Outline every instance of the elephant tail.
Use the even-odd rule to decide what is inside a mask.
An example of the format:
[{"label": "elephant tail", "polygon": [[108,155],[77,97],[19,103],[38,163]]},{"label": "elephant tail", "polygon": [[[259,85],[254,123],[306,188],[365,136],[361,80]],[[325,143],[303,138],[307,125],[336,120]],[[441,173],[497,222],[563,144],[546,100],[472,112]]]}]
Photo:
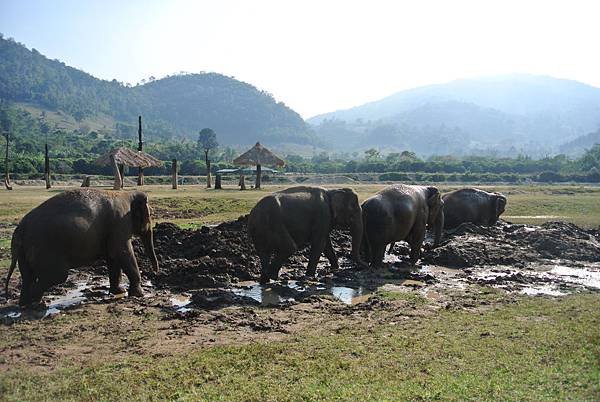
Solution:
[{"label": "elephant tail", "polygon": [[21,242],[21,238],[18,226],[13,234],[11,245],[11,263],[7,275],[5,282],[5,295],[9,297],[9,285],[10,279],[15,268],[17,264],[18,257],[21,252],[22,247]]}]

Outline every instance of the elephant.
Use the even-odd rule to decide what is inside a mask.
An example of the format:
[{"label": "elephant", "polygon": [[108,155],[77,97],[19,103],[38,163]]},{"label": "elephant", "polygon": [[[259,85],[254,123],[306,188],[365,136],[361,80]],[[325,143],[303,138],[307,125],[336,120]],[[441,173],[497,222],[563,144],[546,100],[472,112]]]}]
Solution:
[{"label": "elephant", "polygon": [[330,232],[334,227],[349,228],[352,236],[352,258],[360,265],[364,266],[359,251],[363,233],[362,216],[357,194],[350,188],[334,189],[326,189],[318,187],[297,186],[267,195],[259,201],[251,211],[248,220],[248,232],[260,259],[261,267],[260,284],[267,284],[271,279],[277,280],[281,266],[292,254],[306,245],[310,244],[310,255],[306,273],[306,277],[314,277],[320,256],[324,254],[334,269],[339,267],[337,258],[330,239]]},{"label": "elephant", "polygon": [[410,244],[410,259],[413,264],[417,262],[421,254],[421,249],[427,228],[434,231],[434,245],[438,245],[441,239],[444,222],[443,204],[440,191],[435,187],[398,184],[387,187],[368,199],[362,204],[364,233],[364,248],[372,267],[382,266],[386,245],[405,240]]},{"label": "elephant", "polygon": [[133,296],[142,296],[141,277],[131,241],[133,235],[139,236],[155,272],[159,268],[153,245],[153,234],[147,196],[142,192],[116,192],[84,188],[62,192],[45,201],[25,215],[14,232],[11,243],[12,259],[5,285],[7,294],[9,281],[17,262],[21,276],[22,282],[19,304],[25,306],[34,303],[40,303],[44,293],[52,286],[66,281],[69,269],[80,267],[100,259],[106,259],[109,271],[110,292],[114,294],[125,293],[124,289],[120,286],[121,272],[124,271],[129,280],[128,295]]},{"label": "elephant", "polygon": [[505,210],[506,203],[507,199],[502,193],[492,193],[473,188],[464,188],[444,194],[442,198],[444,202],[445,229],[451,229],[456,227],[465,222],[470,222],[478,225],[489,226],[493,226],[498,221],[499,217]]}]

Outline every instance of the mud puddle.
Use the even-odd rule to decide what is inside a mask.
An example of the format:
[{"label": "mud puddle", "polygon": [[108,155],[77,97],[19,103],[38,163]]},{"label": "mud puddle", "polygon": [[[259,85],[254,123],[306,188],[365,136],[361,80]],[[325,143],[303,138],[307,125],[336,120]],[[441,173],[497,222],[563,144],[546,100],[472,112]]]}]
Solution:
[{"label": "mud puddle", "polygon": [[557,262],[556,264],[546,265],[532,265],[524,269],[517,269],[508,266],[504,267],[484,268],[475,272],[470,271],[467,281],[503,289],[510,292],[517,292],[528,295],[562,296],[579,291],[600,291],[600,264],[592,263],[576,266],[567,266]]},{"label": "mud puddle", "polygon": [[[7,324],[21,320],[37,320],[47,318],[91,302],[105,302],[125,298],[127,293],[115,295],[109,293],[109,283],[108,279],[96,277],[92,277],[87,279],[80,279],[69,282],[59,287],[54,289],[54,294],[49,294],[44,297],[42,304],[33,307],[23,308],[17,305],[11,305],[0,309],[0,322]],[[152,283],[147,280],[142,283],[142,286],[146,291],[152,288]],[[125,290],[129,284],[124,283]]]}]

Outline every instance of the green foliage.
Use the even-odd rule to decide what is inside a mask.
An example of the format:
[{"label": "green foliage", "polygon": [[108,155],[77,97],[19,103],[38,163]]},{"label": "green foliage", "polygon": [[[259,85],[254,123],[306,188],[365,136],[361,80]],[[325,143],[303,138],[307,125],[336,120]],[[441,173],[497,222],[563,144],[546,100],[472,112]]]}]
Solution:
[{"label": "green foliage", "polygon": [[218,145],[216,134],[212,129],[208,128],[204,128],[199,132],[198,139],[198,148],[203,150],[207,158],[211,150],[215,149]]},{"label": "green foliage", "polygon": [[216,73],[208,73],[171,76],[130,87],[114,80],[110,81],[101,80],[56,60],[49,60],[34,49],[30,50],[11,39],[0,38],[0,98],[14,102],[37,105],[49,110],[66,112],[80,122],[86,118],[103,115],[112,117],[116,123],[116,137],[121,138],[132,138],[131,133],[136,128],[130,124],[136,121],[138,115],[143,115],[145,120],[145,132],[148,139],[170,139],[174,137],[192,137],[197,130],[200,122],[218,132],[222,142],[229,144],[262,142],[273,143],[289,142],[303,144],[312,144],[316,141],[314,135],[299,115],[282,103],[277,101],[269,94],[250,85]]}]

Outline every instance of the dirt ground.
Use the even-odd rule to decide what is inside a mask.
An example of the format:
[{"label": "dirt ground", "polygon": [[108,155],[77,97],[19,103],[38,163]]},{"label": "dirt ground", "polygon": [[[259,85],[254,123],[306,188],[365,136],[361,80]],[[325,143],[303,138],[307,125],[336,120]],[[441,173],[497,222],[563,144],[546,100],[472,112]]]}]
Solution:
[{"label": "dirt ground", "polygon": [[318,280],[305,281],[304,270],[307,262],[306,249],[294,255],[285,266],[279,282],[258,286],[259,265],[246,231],[246,216],[236,220],[196,230],[182,229],[168,222],[155,225],[155,246],[161,269],[156,273],[148,272],[149,265],[137,241],[135,247],[144,277],[145,298],[132,298],[108,295],[107,269],[103,261],[73,272],[67,283],[53,289],[46,298],[46,308],[22,311],[16,305],[19,288],[18,273],[10,282],[11,297],[0,300],[0,335],[4,340],[0,353],[0,372],[21,366],[44,370],[72,364],[79,365],[137,354],[157,357],[182,353],[201,345],[232,344],[281,339],[310,329],[330,333],[361,323],[404,322],[433,314],[440,309],[482,309],[530,295],[559,296],[574,292],[600,292],[600,231],[583,229],[566,222],[550,222],[537,226],[501,222],[489,228],[466,224],[447,234],[440,247],[425,252],[417,266],[409,265],[406,244],[400,242],[386,258],[386,266],[379,270],[358,270],[349,260],[351,243],[349,234],[341,231],[332,232],[332,240],[340,261],[340,269],[333,272],[324,258],[318,266]]}]

